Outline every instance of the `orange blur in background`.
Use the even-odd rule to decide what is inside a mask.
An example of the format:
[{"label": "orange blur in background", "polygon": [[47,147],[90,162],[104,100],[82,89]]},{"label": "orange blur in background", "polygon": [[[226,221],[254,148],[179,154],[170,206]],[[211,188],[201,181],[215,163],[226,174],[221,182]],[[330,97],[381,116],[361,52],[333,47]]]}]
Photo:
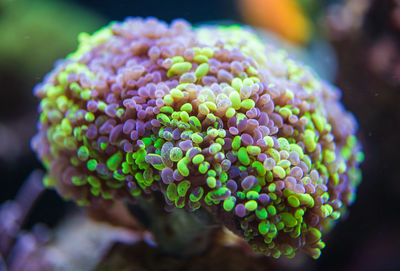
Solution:
[{"label": "orange blur in background", "polygon": [[289,41],[299,44],[306,44],[311,34],[311,23],[302,10],[301,7],[296,0],[238,0],[239,9],[244,21],[248,24],[255,26],[264,28],[281,36]]}]

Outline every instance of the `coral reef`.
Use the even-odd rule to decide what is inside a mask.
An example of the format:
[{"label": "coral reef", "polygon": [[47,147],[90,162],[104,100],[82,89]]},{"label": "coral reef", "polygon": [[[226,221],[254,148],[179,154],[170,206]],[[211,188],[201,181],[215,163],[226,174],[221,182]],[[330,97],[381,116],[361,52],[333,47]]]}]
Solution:
[{"label": "coral reef", "polygon": [[320,79],[307,68],[289,57],[286,52],[262,43],[251,30],[237,26],[192,28],[187,22],[178,19],[169,25],[152,18],[146,19],[129,18],[122,22],[115,22],[91,35],[83,33],[79,37],[80,44],[77,50],[58,64],[35,89],[35,94],[41,99],[39,132],[31,144],[49,171],[44,180],[46,186],[55,188],[64,197],[85,206],[120,200],[143,201],[161,193],[166,211],[183,208],[190,212],[209,211],[223,225],[246,240],[254,251],[278,258],[282,255],[293,257],[300,248],[315,259],[319,257],[324,244],[322,237],[346,211],[355,198],[355,191],[361,179],[358,164],[363,158],[355,136],[357,126],[354,117],[339,103],[340,91]]}]

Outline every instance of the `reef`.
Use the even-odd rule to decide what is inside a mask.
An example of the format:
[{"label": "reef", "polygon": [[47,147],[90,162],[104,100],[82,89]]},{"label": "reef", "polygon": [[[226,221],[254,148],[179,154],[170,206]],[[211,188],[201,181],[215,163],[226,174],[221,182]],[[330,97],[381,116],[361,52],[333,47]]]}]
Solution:
[{"label": "reef", "polygon": [[266,44],[249,28],[238,26],[221,27],[215,26],[193,27],[184,20],[175,20],[169,25],[154,19],[127,18],[124,22],[114,22],[91,35],[82,32],[77,51],[57,63],[55,67],[35,89],[35,95],[40,99],[38,133],[31,143],[49,172],[44,179],[45,186],[55,188],[63,197],[83,206],[94,205],[117,201],[142,202],[162,194],[165,213],[181,208],[190,213],[205,211],[213,215],[218,222],[248,242],[254,251],[278,258],[282,255],[292,257],[300,250],[317,259],[325,245],[322,239],[352,203],[361,177],[358,167],[364,156],[355,137],[357,124],[352,114],[346,111],[340,101],[340,91],[321,79],[308,68],[290,57],[286,52]]}]

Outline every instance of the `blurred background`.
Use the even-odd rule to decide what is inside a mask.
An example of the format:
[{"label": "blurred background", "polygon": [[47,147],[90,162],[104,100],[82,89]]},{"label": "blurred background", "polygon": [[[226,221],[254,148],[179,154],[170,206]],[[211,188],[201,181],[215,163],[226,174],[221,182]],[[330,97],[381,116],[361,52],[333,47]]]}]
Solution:
[{"label": "blurred background", "polygon": [[[342,100],[347,109],[354,113],[359,122],[359,137],[363,145],[366,159],[362,165],[363,181],[359,189],[357,198],[346,221],[339,224],[327,238],[327,245],[318,261],[308,261],[306,270],[400,270],[400,196],[400,185],[398,163],[400,149],[397,143],[400,132],[400,0],[204,0],[200,1],[158,0],[116,0],[112,1],[90,0],[57,1],[51,0],[0,0],[0,84],[3,95],[0,101],[0,168],[1,174],[0,204],[15,197],[20,187],[32,171],[42,168],[29,146],[36,129],[38,99],[33,98],[32,89],[53,66],[56,60],[63,58],[77,47],[77,35],[81,32],[92,32],[113,20],[122,20],[128,16],[153,16],[168,22],[175,18],[183,18],[194,24],[213,23],[228,24],[235,23],[251,25],[258,29],[262,37],[288,50],[295,56],[315,69],[320,76],[341,88],[343,95]],[[52,229],[73,208],[72,204],[62,201],[54,191],[45,191],[33,208],[24,226],[27,230],[40,221]],[[289,265],[292,270],[302,270]]]}]

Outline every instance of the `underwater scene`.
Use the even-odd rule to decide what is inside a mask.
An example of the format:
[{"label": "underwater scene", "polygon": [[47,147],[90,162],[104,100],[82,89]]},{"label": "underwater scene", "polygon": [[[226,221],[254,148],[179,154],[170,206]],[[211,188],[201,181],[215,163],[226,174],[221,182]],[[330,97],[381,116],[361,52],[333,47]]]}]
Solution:
[{"label": "underwater scene", "polygon": [[0,79],[4,96],[0,101],[0,241],[0,271],[120,271],[218,270],[307,271],[329,270],[360,271],[400,271],[400,181],[396,172],[400,115],[400,0],[205,0],[201,1],[155,0],[142,1],[44,0],[0,0]]}]

